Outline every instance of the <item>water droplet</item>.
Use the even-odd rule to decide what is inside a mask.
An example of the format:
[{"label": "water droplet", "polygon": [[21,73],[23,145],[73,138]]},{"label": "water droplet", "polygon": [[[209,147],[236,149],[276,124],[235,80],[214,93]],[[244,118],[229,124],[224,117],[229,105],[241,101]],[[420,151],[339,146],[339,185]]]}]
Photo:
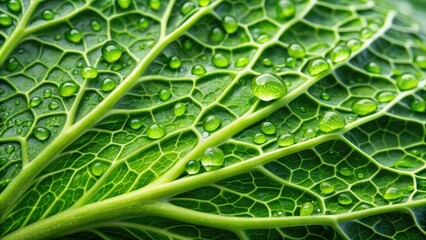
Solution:
[{"label": "water droplet", "polygon": [[306,139],[310,139],[315,138],[317,134],[315,130],[311,128],[308,128],[305,132],[303,136]]},{"label": "water droplet", "polygon": [[168,89],[163,89],[158,92],[158,96],[162,101],[166,101],[166,100],[170,99],[171,95],[171,91]]},{"label": "water droplet", "polygon": [[381,69],[380,65],[376,64],[378,63],[373,62],[369,62],[365,67],[365,70],[371,73],[377,74],[381,74]]},{"label": "water droplet", "polygon": [[147,29],[150,25],[150,23],[149,19],[145,18],[141,17],[143,18],[140,18],[138,22],[138,26],[143,30]]},{"label": "water droplet", "polygon": [[262,132],[268,135],[270,135],[275,134],[276,130],[276,128],[274,124],[270,122],[264,122],[260,124],[260,128]]},{"label": "water droplet", "polygon": [[389,187],[385,192],[383,196],[384,199],[391,202],[398,202],[402,200],[403,194],[402,190],[396,187]]},{"label": "water droplet", "polygon": [[43,98],[50,98],[52,95],[53,94],[51,89],[45,89],[43,92]]},{"label": "water droplet", "polygon": [[81,62],[80,62],[76,65],[77,68],[81,68],[85,65]]},{"label": "water droplet", "polygon": [[384,92],[380,92],[377,96],[376,98],[378,102],[382,103],[386,103],[391,101],[396,97],[396,93],[395,92],[385,91]]},{"label": "water droplet", "polygon": [[330,132],[341,129],[345,126],[345,120],[341,114],[335,111],[329,110],[330,111],[326,111],[320,115],[318,125],[320,130],[327,133]]},{"label": "water droplet", "polygon": [[14,71],[18,68],[19,64],[18,60],[14,57],[12,57],[8,59],[6,65],[6,70],[11,71],[9,72]]},{"label": "water droplet", "polygon": [[139,129],[143,125],[143,121],[140,119],[136,118],[132,118],[131,120],[130,118],[128,125],[129,123],[129,127],[135,130]]},{"label": "water droplet", "polygon": [[1,157],[0,160],[0,167],[3,167],[8,161],[9,160],[5,157]]},{"label": "water droplet", "polygon": [[181,6],[180,11],[183,15],[187,15],[189,13],[193,10],[194,10],[196,6],[195,3],[191,2],[186,2]]},{"label": "water droplet", "polygon": [[326,92],[322,92],[320,96],[321,98],[321,99],[325,100],[329,100],[330,99],[330,95]]},{"label": "water droplet", "polygon": [[216,67],[221,68],[225,68],[229,66],[229,57],[222,53],[215,53],[217,54],[213,55],[212,62]]},{"label": "water droplet", "polygon": [[289,56],[292,57],[296,59],[300,58],[304,58],[306,55],[305,50],[303,46],[297,43],[294,43],[290,45],[287,50]]},{"label": "water droplet", "polygon": [[366,176],[362,173],[357,173],[357,175],[356,175],[358,179],[362,179]]},{"label": "water droplet", "polygon": [[97,161],[91,165],[91,171],[94,176],[98,177],[102,175],[105,171],[107,167],[104,163],[100,161]]},{"label": "water droplet", "polygon": [[101,83],[100,87],[102,91],[107,92],[109,92],[115,89],[116,87],[116,81],[113,79],[110,78],[106,78],[102,80]]},{"label": "water droplet", "polygon": [[335,63],[341,62],[346,60],[350,57],[351,53],[351,51],[349,47],[343,46],[338,46],[334,48],[333,49],[330,54],[330,59]]},{"label": "water droplet", "polygon": [[300,212],[300,216],[308,216],[312,215],[313,211],[314,211],[314,207],[312,203],[308,202],[304,203],[301,207]]},{"label": "water droplet", "polygon": [[283,80],[277,75],[270,73],[264,73],[252,79],[250,86],[253,93],[256,97],[264,101],[270,101],[282,97],[287,93],[287,89],[285,84]]},{"label": "water droplet", "polygon": [[157,139],[161,138],[165,135],[166,131],[164,126],[161,124],[157,123],[153,123],[147,127],[147,136],[152,139]]},{"label": "water droplet", "polygon": [[15,150],[15,149],[14,145],[9,144],[9,146],[8,144],[5,148],[6,154],[10,154],[14,152]]},{"label": "water droplet", "polygon": [[194,75],[201,76],[199,75],[204,75],[206,73],[206,69],[204,68],[205,67],[199,64],[197,64],[193,66],[191,72]]},{"label": "water droplet", "polygon": [[32,97],[29,102],[29,106],[31,107],[35,107],[41,104],[42,100],[40,97],[34,96],[36,97]]},{"label": "water droplet", "polygon": [[222,166],[224,162],[224,154],[222,150],[216,147],[210,147],[212,148],[207,148],[201,157],[201,162],[204,168],[208,171],[216,170]]},{"label": "water droplet", "polygon": [[191,160],[189,161],[188,161],[185,167],[186,172],[191,175],[196,174],[200,171],[200,162],[195,160]]},{"label": "water droplet", "polygon": [[221,118],[215,115],[210,115],[206,117],[203,122],[203,126],[204,130],[210,132],[214,131],[219,128],[222,122]]},{"label": "water droplet", "polygon": [[0,26],[7,27],[11,26],[13,23],[13,19],[9,15],[2,13],[0,13]]},{"label": "water droplet", "polygon": [[80,174],[76,174],[75,176],[74,174],[74,177],[72,181],[72,187],[77,188],[75,187],[79,187],[83,180],[82,176]]},{"label": "water droplet", "polygon": [[66,31],[64,36],[66,37],[64,38],[70,42],[74,43],[78,43],[82,40],[83,36],[83,35],[79,30],[75,29],[71,29],[71,30]]},{"label": "water droplet", "polygon": [[59,92],[61,96],[65,97],[69,97],[73,95],[77,92],[78,88],[79,88],[77,84],[71,81],[67,81],[62,83],[61,84],[59,87]]},{"label": "water droplet", "polygon": [[238,67],[244,67],[248,65],[249,61],[250,60],[246,57],[240,57],[240,59],[239,57],[235,63],[235,66]]},{"label": "water droplet", "polygon": [[34,137],[41,141],[43,141],[50,137],[51,132],[47,128],[41,127],[36,127],[33,131],[33,133]]},{"label": "water droplet", "polygon": [[96,20],[92,20],[90,23],[91,27],[93,31],[98,32],[102,29],[102,25]]},{"label": "water droplet", "polygon": [[122,55],[122,51],[120,46],[114,41],[109,41],[105,43],[102,48],[102,55],[105,60],[109,63],[113,63],[120,59]]},{"label": "water droplet", "polygon": [[320,183],[320,186],[319,187],[321,192],[326,195],[330,194],[334,192],[335,188],[333,184],[327,181]]},{"label": "water droplet", "polygon": [[281,211],[275,211],[273,214],[274,217],[279,217],[286,216],[284,215],[286,214]]},{"label": "water droplet", "polygon": [[184,39],[183,46],[185,50],[191,50],[193,47],[193,43],[190,39],[186,39],[185,41]]},{"label": "water droplet", "polygon": [[172,56],[169,60],[169,67],[172,69],[178,69],[180,68],[182,64],[181,59],[177,56]]},{"label": "water droplet", "polygon": [[174,105],[173,111],[175,116],[178,117],[184,115],[186,111],[186,105],[184,103],[180,103],[180,102]]},{"label": "water droplet", "polygon": [[261,44],[264,43],[265,43],[270,40],[270,38],[268,34],[260,34],[256,39],[257,42]]},{"label": "water droplet", "polygon": [[411,109],[416,112],[424,112],[426,109],[426,102],[422,99],[416,99],[418,98],[414,99],[413,100],[411,103]]},{"label": "water droplet", "polygon": [[292,0],[278,0],[276,5],[275,8],[277,16],[280,19],[286,19],[294,17],[296,12],[296,7]]},{"label": "water droplet", "polygon": [[369,28],[365,28],[361,30],[360,33],[360,37],[363,39],[367,39],[373,36],[374,32],[370,29]]},{"label": "water droplet", "polygon": [[152,10],[156,10],[156,11],[160,9],[161,7],[161,0],[149,0],[149,5]]},{"label": "water droplet", "polygon": [[266,67],[269,67],[273,65],[271,64],[273,64],[271,59],[267,58],[263,58],[265,59],[262,59],[262,65]]},{"label": "water droplet", "polygon": [[326,60],[322,58],[319,58],[312,60],[309,65],[308,70],[311,76],[315,76],[326,71],[330,68]]},{"label": "water droplet", "polygon": [[21,11],[22,7],[21,6],[20,0],[9,0],[7,4],[7,8],[11,11],[16,13]]},{"label": "water droplet", "polygon": [[228,16],[224,16],[222,20],[222,25],[225,30],[228,34],[231,34],[237,31],[238,29],[238,23],[235,17],[227,15]]},{"label": "water droplet", "polygon": [[278,145],[282,147],[284,147],[292,145],[295,143],[295,137],[293,133],[288,133],[280,135],[278,139],[277,140]]},{"label": "water droplet", "polygon": [[374,101],[370,99],[359,99],[361,100],[354,101],[351,107],[353,112],[354,113],[360,116],[365,116],[370,114],[377,110],[377,103]]},{"label": "water droplet", "polygon": [[210,0],[198,0],[198,4],[202,7],[208,6],[210,4]]},{"label": "water droplet", "polygon": [[53,101],[51,101],[48,106],[50,110],[54,110],[59,108],[60,106],[59,102],[55,100]]},{"label": "water droplet", "polygon": [[422,55],[418,55],[420,56],[416,56],[414,60],[415,63],[422,69],[426,69],[426,56]]},{"label": "water droplet", "polygon": [[62,36],[60,35],[55,35],[55,40],[58,41],[62,39]]},{"label": "water droplet", "polygon": [[351,51],[355,51],[359,49],[362,45],[362,42],[360,40],[356,39],[352,39],[348,40],[347,44],[345,45],[351,49]]},{"label": "water droplet", "polygon": [[292,68],[294,68],[296,65],[296,61],[293,57],[289,57],[286,59],[286,63],[285,63],[287,67]]},{"label": "water droplet", "polygon": [[84,79],[93,79],[97,77],[98,75],[98,70],[96,68],[89,66],[87,67],[86,67],[82,70],[81,74]]},{"label": "water droplet", "polygon": [[348,205],[352,204],[353,201],[350,195],[345,193],[341,193],[343,194],[339,194],[338,198],[338,202],[342,205]]},{"label": "water droplet", "polygon": [[210,35],[209,37],[212,42],[217,43],[221,42],[224,38],[225,35],[222,29],[217,27],[216,27],[211,30]]},{"label": "water droplet", "polygon": [[419,81],[415,75],[410,73],[407,73],[400,75],[397,80],[397,84],[399,89],[402,91],[409,90],[414,88],[417,87]]},{"label": "water droplet", "polygon": [[352,175],[353,174],[352,169],[351,169],[347,167],[341,167],[339,171],[341,175],[348,177]]},{"label": "water droplet", "polygon": [[52,11],[53,10],[47,9],[43,11],[42,14],[42,19],[48,21],[53,19],[55,15],[56,14]]},{"label": "water droplet", "polygon": [[256,133],[253,137],[253,142],[257,144],[261,144],[265,143],[267,139],[266,140],[266,136],[262,133]]}]

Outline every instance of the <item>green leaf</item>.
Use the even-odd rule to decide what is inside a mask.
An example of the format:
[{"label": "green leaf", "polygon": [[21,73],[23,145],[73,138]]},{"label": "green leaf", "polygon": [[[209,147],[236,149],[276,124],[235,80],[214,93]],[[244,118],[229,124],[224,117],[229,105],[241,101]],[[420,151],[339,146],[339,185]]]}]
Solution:
[{"label": "green leaf", "polygon": [[4,239],[342,239],[418,239],[426,235],[426,138],[426,38],[418,24],[384,5],[383,1],[309,0],[215,0],[182,1],[150,0],[74,0],[58,1],[0,0],[0,236]]}]

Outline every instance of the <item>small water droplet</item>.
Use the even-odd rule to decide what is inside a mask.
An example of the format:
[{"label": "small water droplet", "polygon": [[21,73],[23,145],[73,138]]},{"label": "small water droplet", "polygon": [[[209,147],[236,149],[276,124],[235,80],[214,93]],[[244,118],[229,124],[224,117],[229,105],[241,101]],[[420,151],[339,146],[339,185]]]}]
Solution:
[{"label": "small water droplet", "polygon": [[330,69],[329,65],[325,59],[321,58],[317,58],[317,59],[312,60],[309,65],[308,70],[311,76],[315,76],[328,70]]},{"label": "small water droplet", "polygon": [[330,99],[330,95],[326,92],[322,92],[320,96],[322,98],[320,99],[326,100],[326,101]]},{"label": "small water droplet", "polygon": [[221,118],[215,115],[210,115],[206,117],[203,122],[203,126],[204,130],[210,132],[214,131],[219,128],[222,122]]},{"label": "small water droplet", "polygon": [[356,175],[358,179],[362,179],[366,176],[362,173],[357,173],[357,175]]},{"label": "small water droplet", "polygon": [[222,25],[225,30],[228,34],[231,34],[237,31],[238,29],[238,23],[235,17],[228,15],[227,15],[223,17],[222,21]]},{"label": "small water droplet", "polygon": [[384,92],[380,92],[377,96],[376,98],[378,102],[382,103],[386,103],[391,101],[396,98],[396,94],[395,92],[385,91]]},{"label": "small water droplet", "polygon": [[294,17],[296,12],[296,7],[292,0],[278,0],[275,7],[276,13],[278,18],[281,19],[286,19]]},{"label": "small water droplet", "polygon": [[182,15],[186,15],[190,13],[191,11],[195,9],[196,6],[195,3],[191,2],[187,1],[189,2],[186,2],[181,6],[180,11],[182,14]]},{"label": "small water droplet", "polygon": [[10,144],[6,146],[5,149],[6,154],[10,154],[14,152],[15,150],[15,146],[11,144]]},{"label": "small water droplet", "polygon": [[290,68],[294,68],[296,65],[296,61],[293,57],[290,57],[286,58],[286,66]]},{"label": "small water droplet", "polygon": [[189,160],[185,166],[185,169],[187,173],[191,175],[196,174],[200,171],[200,166],[201,168],[200,162],[195,160],[190,160],[190,162]]},{"label": "small water droplet", "polygon": [[178,117],[184,115],[186,111],[186,104],[182,103],[179,102],[174,105],[173,111],[175,116]]},{"label": "small water droplet", "polygon": [[101,83],[100,87],[102,91],[107,92],[109,92],[115,89],[116,88],[116,84],[117,84],[115,80],[110,78],[106,78],[102,80]]},{"label": "small water droplet", "polygon": [[209,38],[212,42],[217,43],[221,42],[224,38],[225,34],[223,30],[220,28],[216,27],[212,29],[210,33]]},{"label": "small water droplet", "polygon": [[158,95],[158,97],[161,99],[159,100],[165,101],[169,99],[170,99],[171,95],[171,91],[168,89],[161,89],[163,90],[159,90]]},{"label": "small water droplet", "polygon": [[257,144],[261,144],[265,143],[267,139],[266,140],[266,136],[262,133],[256,133],[253,137],[253,142]]},{"label": "small water droplet", "polygon": [[0,13],[0,26],[7,27],[11,26],[13,23],[13,18],[6,14],[2,13]]},{"label": "small water droplet", "polygon": [[411,109],[416,112],[425,112],[426,108],[426,102],[422,99],[414,98],[416,99],[413,99],[410,105],[411,105]]},{"label": "small water droplet", "polygon": [[267,58],[263,58],[265,59],[262,59],[262,65],[266,67],[268,67],[272,66],[273,63],[271,59]]},{"label": "small water droplet", "polygon": [[341,169],[340,167],[339,173],[344,176],[348,177],[352,175],[353,174],[352,169],[351,169],[347,167],[342,167]]},{"label": "small water droplet", "polygon": [[334,192],[335,188],[333,184],[327,181],[320,183],[320,186],[319,187],[321,192],[326,195],[330,194]]},{"label": "small water droplet", "polygon": [[143,30],[147,29],[150,25],[150,23],[149,19],[145,18],[141,17],[143,18],[140,18],[138,22],[138,26]]},{"label": "small water droplet", "polygon": [[330,132],[341,129],[345,126],[345,120],[341,114],[335,111],[331,110],[327,111],[326,111],[320,115],[319,119],[318,124],[320,130],[327,133]]},{"label": "small water droplet", "polygon": [[147,136],[152,139],[159,139],[163,137],[165,135],[166,131],[165,127],[161,124],[157,123],[153,123],[147,127]]},{"label": "small water droplet", "polygon": [[400,188],[394,187],[389,187],[385,192],[383,196],[384,199],[390,202],[398,202],[402,200],[403,194],[402,190]]},{"label": "small water droplet", "polygon": [[228,56],[222,53],[215,53],[217,54],[213,55],[212,60],[213,65],[219,68],[225,68],[229,66],[229,60]]},{"label": "small water droplet", "polygon": [[11,11],[17,13],[21,11],[22,7],[20,1],[21,0],[9,0],[7,4],[7,8]]},{"label": "small water droplet", "polygon": [[252,79],[250,86],[252,91],[255,96],[261,100],[266,101],[270,101],[282,97],[287,93],[287,89],[285,84],[283,80],[277,75],[270,73],[264,73]]},{"label": "small water droplet", "polygon": [[362,42],[360,40],[356,39],[352,39],[348,40],[347,44],[345,45],[351,49],[351,51],[355,51],[359,49],[362,45]]},{"label": "small water droplet", "polygon": [[416,56],[414,60],[415,63],[422,69],[426,69],[426,56],[422,55],[418,55],[420,56]]},{"label": "small water droplet", "polygon": [[193,66],[191,72],[194,75],[200,76],[205,74],[206,73],[206,69],[204,68],[205,67],[199,64],[197,64]]},{"label": "small water droplet", "polygon": [[204,168],[208,171],[216,170],[222,166],[224,162],[224,154],[222,150],[216,147],[210,147],[212,148],[207,148],[201,157],[201,162]]},{"label": "small water droplet", "polygon": [[104,163],[100,161],[97,161],[91,165],[91,171],[94,176],[98,177],[102,175],[105,171],[107,167]]},{"label": "small water droplet", "polygon": [[96,68],[89,66],[87,67],[86,67],[82,70],[81,74],[84,79],[93,79],[97,77],[98,75],[98,70]]},{"label": "small water droplet", "polygon": [[172,69],[179,69],[181,67],[182,63],[181,59],[177,56],[172,56],[169,60],[169,67]]},{"label": "small water droplet", "polygon": [[269,135],[275,134],[276,130],[276,128],[274,124],[270,122],[264,122],[260,124],[260,128],[263,133]]},{"label": "small water droplet", "polygon": [[300,212],[300,216],[308,216],[312,215],[313,211],[314,211],[314,207],[312,203],[308,202],[304,203],[301,207]]},{"label": "small water droplet", "polygon": [[50,137],[51,131],[44,127],[36,127],[33,131],[33,133],[34,137],[41,141],[43,141]]},{"label": "small water droplet", "polygon": [[303,58],[306,56],[305,50],[303,46],[297,43],[290,44],[287,50],[289,56],[296,59]]},{"label": "small water droplet", "polygon": [[109,41],[105,43],[102,48],[102,55],[105,60],[109,63],[113,63],[120,59],[122,55],[122,51],[120,46],[114,41]]},{"label": "small water droplet", "polygon": [[277,140],[278,145],[282,147],[290,146],[294,144],[295,142],[295,137],[293,133],[288,133],[280,135],[278,139]]},{"label": "small water droplet", "polygon": [[12,57],[8,59],[6,63],[6,70],[11,71],[9,72],[14,71],[18,68],[19,64],[18,60],[14,57]]},{"label": "small water droplet", "polygon": [[210,4],[210,0],[198,0],[198,4],[202,7],[205,7],[209,5]]},{"label": "small water droplet", "polygon": [[132,118],[131,120],[130,118],[128,125],[129,123],[129,127],[135,130],[139,129],[143,125],[143,121],[140,119],[136,118]]},{"label": "small water droplet", "polygon": [[371,29],[367,28],[363,28],[360,32],[360,37],[363,39],[367,39],[373,36],[374,32]]},{"label": "small water droplet", "polygon": [[149,0],[149,5],[152,10],[158,11],[161,7],[161,0]]},{"label": "small water droplet", "polygon": [[244,67],[248,65],[249,61],[250,60],[246,57],[240,57],[240,59],[239,57],[235,63],[235,66],[238,67]]},{"label": "small water droplet", "polygon": [[366,63],[365,70],[371,73],[377,74],[381,74],[381,69],[380,65],[379,65],[375,62],[369,62],[367,65]]},{"label": "small water droplet", "polygon": [[51,9],[47,9],[43,11],[42,14],[42,19],[48,21],[53,19],[55,15],[55,14]]},{"label": "small water droplet", "polygon": [[77,92],[78,88],[79,88],[77,84],[72,81],[68,81],[61,83],[61,85],[59,87],[59,91],[60,95],[64,97],[68,97],[72,96]]},{"label": "small water droplet", "polygon": [[90,25],[93,31],[98,32],[102,29],[102,26],[99,21],[95,20],[92,20],[90,23]]},{"label": "small water droplet", "polygon": [[48,106],[50,110],[55,110],[59,108],[60,106],[59,102],[55,100],[54,100],[50,102]]},{"label": "small water droplet", "polygon": [[43,92],[43,98],[50,98],[52,95],[53,94],[51,89],[45,89]]},{"label": "small water droplet", "polygon": [[365,116],[370,114],[377,110],[377,103],[374,101],[370,99],[359,99],[361,100],[354,101],[351,107],[353,112],[354,113],[360,116]]},{"label": "small water droplet", "polygon": [[72,187],[77,188],[75,187],[79,187],[83,180],[82,176],[80,174],[76,174],[75,176],[74,174],[74,177],[72,181]]},{"label": "small water droplet", "polygon": [[29,102],[29,106],[31,107],[35,107],[41,104],[42,100],[42,98],[35,96],[36,97],[32,97]]},{"label": "small water droplet", "polygon": [[64,38],[70,42],[74,43],[78,43],[82,40],[83,36],[83,35],[79,30],[75,29],[71,29],[67,31],[66,31],[64,36],[66,37]]},{"label": "small water droplet", "polygon": [[353,201],[350,195],[345,193],[341,193],[343,194],[339,194],[338,198],[338,202],[342,205],[348,205],[352,204]]},{"label": "small water droplet", "polygon": [[414,88],[417,87],[419,81],[417,77],[413,74],[409,73],[405,73],[405,74],[400,75],[397,80],[397,84],[399,89],[402,91],[409,90]]},{"label": "small water droplet", "polygon": [[261,44],[265,43],[270,40],[270,36],[269,35],[264,33],[265,34],[260,34],[256,39],[257,42]]},{"label": "small water droplet", "polygon": [[330,54],[330,59],[335,63],[341,62],[346,60],[350,57],[351,53],[351,51],[349,47],[343,46],[338,46],[334,48],[333,49]]},{"label": "small water droplet", "polygon": [[314,129],[310,128],[308,128],[304,133],[303,137],[306,139],[311,139],[316,137],[317,135],[316,131]]}]

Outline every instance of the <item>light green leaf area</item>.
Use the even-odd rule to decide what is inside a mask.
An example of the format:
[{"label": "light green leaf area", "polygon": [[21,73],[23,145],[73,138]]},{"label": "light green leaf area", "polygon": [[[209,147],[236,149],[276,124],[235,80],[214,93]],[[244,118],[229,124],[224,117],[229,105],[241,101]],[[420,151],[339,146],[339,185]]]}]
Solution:
[{"label": "light green leaf area", "polygon": [[83,1],[0,0],[0,238],[5,239],[399,239],[422,239],[426,233],[426,124],[426,38],[418,24],[376,1],[358,0],[197,0],[111,0]]}]

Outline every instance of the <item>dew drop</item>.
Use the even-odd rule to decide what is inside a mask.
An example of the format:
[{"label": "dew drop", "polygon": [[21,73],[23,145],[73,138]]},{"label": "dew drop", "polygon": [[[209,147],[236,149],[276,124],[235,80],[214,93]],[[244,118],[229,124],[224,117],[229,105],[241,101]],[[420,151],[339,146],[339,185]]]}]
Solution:
[{"label": "dew drop", "polygon": [[244,67],[248,65],[249,61],[250,60],[246,57],[240,57],[240,59],[239,57],[235,63],[235,66],[238,67]]},{"label": "dew drop", "polygon": [[198,4],[202,7],[205,7],[209,5],[210,4],[210,0],[198,0]]},{"label": "dew drop", "polygon": [[41,141],[43,141],[50,137],[51,131],[44,127],[36,127],[33,131],[33,133],[34,137]]},{"label": "dew drop", "polygon": [[235,17],[227,15],[228,16],[224,16],[222,20],[222,25],[226,32],[229,34],[235,33],[238,29],[238,23]]},{"label": "dew drop", "polygon": [[104,173],[106,169],[106,167],[104,163],[100,161],[97,161],[91,165],[91,171],[94,176],[98,177],[102,175]]},{"label": "dew drop", "polygon": [[341,114],[335,111],[331,110],[323,112],[319,118],[319,120],[318,125],[320,130],[327,133],[330,132],[341,129],[345,126],[345,120]]},{"label": "dew drop", "polygon": [[348,177],[352,175],[353,173],[351,169],[347,167],[342,167],[341,169],[340,167],[339,173],[344,176]]},{"label": "dew drop", "polygon": [[0,13],[0,26],[7,27],[11,26],[13,23],[13,19],[9,15],[2,13]]},{"label": "dew drop", "polygon": [[424,112],[426,109],[426,102],[424,100],[420,99],[413,99],[410,105],[411,105],[411,109],[416,112]]},{"label": "dew drop", "polygon": [[42,19],[48,21],[53,19],[55,14],[52,10],[48,9],[47,9],[43,11],[42,14]]},{"label": "dew drop", "polygon": [[265,43],[270,40],[270,38],[268,34],[260,34],[256,39],[257,42],[261,44]]},{"label": "dew drop", "polygon": [[51,89],[45,89],[43,92],[43,98],[50,98],[52,95],[53,94]]},{"label": "dew drop", "polygon": [[295,137],[293,133],[288,133],[280,135],[278,139],[277,138],[277,142],[280,147],[284,147],[293,145],[295,142]]},{"label": "dew drop", "polygon": [[396,98],[396,94],[395,92],[385,91],[384,92],[380,92],[377,96],[376,98],[378,102],[382,103],[386,103],[391,101]]},{"label": "dew drop", "polygon": [[348,205],[352,204],[353,200],[352,200],[351,196],[345,193],[341,193],[343,194],[339,194],[338,198],[338,202],[342,205]]},{"label": "dew drop", "polygon": [[116,0],[117,3],[120,8],[124,10],[125,9],[126,9],[130,6],[131,2],[131,0]]},{"label": "dew drop", "polygon": [[292,68],[294,68],[296,65],[296,61],[293,57],[289,57],[287,58],[286,58],[285,62],[287,67]]},{"label": "dew drop", "polygon": [[59,92],[61,96],[65,97],[69,97],[73,95],[77,92],[78,88],[79,88],[77,84],[71,81],[67,81],[62,83],[61,84],[59,87]]},{"label": "dew drop", "polygon": [[0,167],[3,167],[8,161],[9,160],[5,157],[1,157],[0,160]]},{"label": "dew drop", "polygon": [[320,96],[322,98],[320,99],[326,100],[326,101],[330,99],[330,95],[326,92],[322,92]]},{"label": "dew drop", "polygon": [[59,108],[60,106],[59,102],[54,100],[55,101],[51,101],[48,106],[50,110],[55,110]]},{"label": "dew drop", "polygon": [[222,122],[221,118],[215,115],[210,115],[206,117],[203,122],[203,129],[206,131],[210,132],[214,131],[219,128]]},{"label": "dew drop", "polygon": [[212,42],[217,43],[221,42],[224,38],[225,34],[221,28],[216,27],[212,29],[210,33],[209,37]]},{"label": "dew drop", "polygon": [[261,144],[265,143],[267,139],[266,140],[266,136],[262,133],[256,133],[253,137],[253,142],[257,144]]},{"label": "dew drop", "polygon": [[280,19],[286,19],[294,17],[296,12],[296,7],[293,1],[289,0],[278,0],[276,5],[275,8],[277,16]]},{"label": "dew drop", "polygon": [[335,63],[341,62],[346,60],[350,57],[351,53],[351,51],[349,47],[343,46],[338,46],[334,48],[333,49],[330,54],[330,59]]},{"label": "dew drop", "polygon": [[381,74],[381,69],[380,65],[376,64],[378,63],[373,62],[369,62],[367,65],[366,63],[365,70],[371,73],[377,74]]},{"label": "dew drop", "polygon": [[190,162],[189,160],[185,166],[185,171],[189,174],[191,175],[196,174],[200,171],[200,162],[195,160],[190,160]]},{"label": "dew drop", "polygon": [[301,207],[300,212],[300,216],[308,216],[312,215],[312,214],[314,210],[314,206],[309,202],[304,203]]},{"label": "dew drop", "polygon": [[262,59],[262,65],[266,67],[269,67],[273,65],[271,64],[273,64],[271,59],[267,58],[263,58],[265,59]]},{"label": "dew drop", "polygon": [[14,145],[10,145],[12,144],[8,145],[5,147],[6,154],[10,154],[14,152],[15,150],[15,149]]},{"label": "dew drop", "polygon": [[303,46],[297,43],[294,43],[290,45],[287,50],[289,56],[296,59],[303,58],[306,56],[305,50]]},{"label": "dew drop", "polygon": [[326,195],[333,193],[335,189],[334,185],[327,181],[320,183],[320,186],[319,187],[321,192]]},{"label": "dew drop", "polygon": [[224,154],[222,150],[216,147],[210,147],[212,148],[207,148],[201,157],[201,162],[204,168],[208,171],[216,170],[222,166],[224,162]]},{"label": "dew drop", "polygon": [[362,179],[366,176],[362,173],[357,173],[357,175],[356,175],[358,179]]},{"label": "dew drop", "polygon": [[330,69],[329,65],[325,59],[321,58],[317,58],[317,59],[312,60],[309,65],[308,70],[311,76],[315,76],[321,73],[326,71]]},{"label": "dew drop", "polygon": [[79,187],[83,180],[81,175],[80,174],[76,174],[73,179],[72,183],[72,187]]},{"label": "dew drop", "polygon": [[6,65],[6,70],[11,71],[9,72],[14,71],[18,68],[19,64],[18,60],[14,57],[12,57],[8,59]]},{"label": "dew drop", "polygon": [[310,139],[315,138],[317,134],[315,130],[311,128],[308,128],[304,133],[303,137],[306,139]]},{"label": "dew drop", "polygon": [[402,197],[403,197],[403,193],[401,189],[396,187],[389,187],[385,192],[383,196],[384,199],[390,202],[397,202],[401,201]]},{"label": "dew drop", "polygon": [[397,80],[397,84],[399,89],[402,91],[409,90],[414,88],[417,87],[419,81],[415,75],[410,73],[407,73],[400,75]]},{"label": "dew drop", "polygon": [[149,5],[151,9],[156,11],[160,9],[161,7],[161,0],[149,0]]},{"label": "dew drop", "polygon": [[352,50],[350,51],[355,51],[359,49],[362,45],[362,42],[360,40],[356,39],[350,39],[346,44],[346,46],[350,48]]},{"label": "dew drop", "polygon": [[422,69],[426,69],[426,56],[422,55],[418,55],[420,56],[416,56],[414,60],[415,63]]},{"label": "dew drop", "polygon": [[102,80],[101,83],[100,87],[102,91],[107,92],[109,92],[115,89],[116,87],[116,81],[113,79],[110,78],[106,78]]},{"label": "dew drop", "polygon": [[102,55],[105,60],[109,63],[113,63],[120,59],[122,55],[122,51],[120,46],[114,41],[109,41],[105,43],[102,48]]},{"label": "dew drop", "polygon": [[172,69],[179,69],[181,67],[182,63],[181,59],[177,56],[172,56],[169,60],[169,67]]},{"label": "dew drop", "polygon": [[147,29],[149,27],[150,23],[150,21],[146,18],[140,18],[138,22],[138,26],[143,30]]},{"label": "dew drop", "polygon": [[370,99],[361,99],[354,102],[353,103],[351,107],[351,108],[353,112],[354,113],[360,116],[365,116],[370,114],[377,110],[377,106],[378,107],[376,102]]},{"label": "dew drop", "polygon": [[162,101],[166,101],[166,100],[170,99],[171,95],[171,91],[168,89],[163,89],[158,92],[158,96]]},{"label": "dew drop", "polygon": [[35,96],[36,97],[32,97],[29,102],[29,106],[31,107],[35,107],[41,104],[42,100],[42,98]]},{"label": "dew drop", "polygon": [[363,39],[367,39],[371,37],[372,37],[374,32],[370,29],[369,28],[365,28],[361,30],[360,33],[360,37]]},{"label": "dew drop", "polygon": [[205,67],[199,64],[197,64],[193,66],[191,70],[191,73],[194,75],[200,76],[205,74],[206,73],[206,69],[204,68]]},{"label": "dew drop", "polygon": [[213,55],[212,61],[213,65],[219,68],[225,68],[229,66],[229,59],[225,54],[221,53],[215,53],[217,54]]},{"label": "dew drop", "polygon": [[164,126],[161,124],[157,123],[153,123],[147,127],[147,136],[152,139],[157,139],[161,138],[165,135],[166,131]]},{"label": "dew drop", "polygon": [[90,25],[93,31],[98,32],[102,29],[102,25],[96,20],[92,20],[90,23]]},{"label": "dew drop", "polygon": [[252,91],[255,96],[261,100],[266,101],[270,101],[282,97],[287,93],[287,89],[285,84],[283,80],[277,75],[270,73],[264,73],[252,79],[250,86]]},{"label": "dew drop", "polygon": [[22,7],[21,6],[20,0],[9,0],[7,4],[7,8],[11,11],[16,13],[21,11]]},{"label": "dew drop", "polygon": [[269,135],[275,134],[276,130],[276,128],[274,124],[270,122],[264,122],[260,124],[260,128],[263,133]]},{"label": "dew drop", "polygon": [[143,123],[144,122],[140,119],[136,118],[132,118],[131,120],[130,118],[128,125],[129,123],[129,127],[135,130],[136,130],[142,127]]},{"label": "dew drop", "polygon": [[195,3],[191,2],[186,2],[181,6],[180,11],[183,14],[181,15],[186,15],[190,13],[191,11],[195,9],[196,6]]},{"label": "dew drop", "polygon": [[66,37],[64,38],[70,42],[74,43],[78,43],[82,40],[83,36],[83,35],[79,30],[75,29],[71,29],[71,30],[66,31],[64,36]]},{"label": "dew drop", "polygon": [[98,70],[96,68],[89,66],[87,67],[86,67],[82,70],[81,74],[84,79],[93,79],[97,77],[98,75]]},{"label": "dew drop", "polygon": [[184,103],[180,103],[180,102],[174,105],[173,111],[175,116],[178,117],[184,115],[186,111],[186,105]]}]

